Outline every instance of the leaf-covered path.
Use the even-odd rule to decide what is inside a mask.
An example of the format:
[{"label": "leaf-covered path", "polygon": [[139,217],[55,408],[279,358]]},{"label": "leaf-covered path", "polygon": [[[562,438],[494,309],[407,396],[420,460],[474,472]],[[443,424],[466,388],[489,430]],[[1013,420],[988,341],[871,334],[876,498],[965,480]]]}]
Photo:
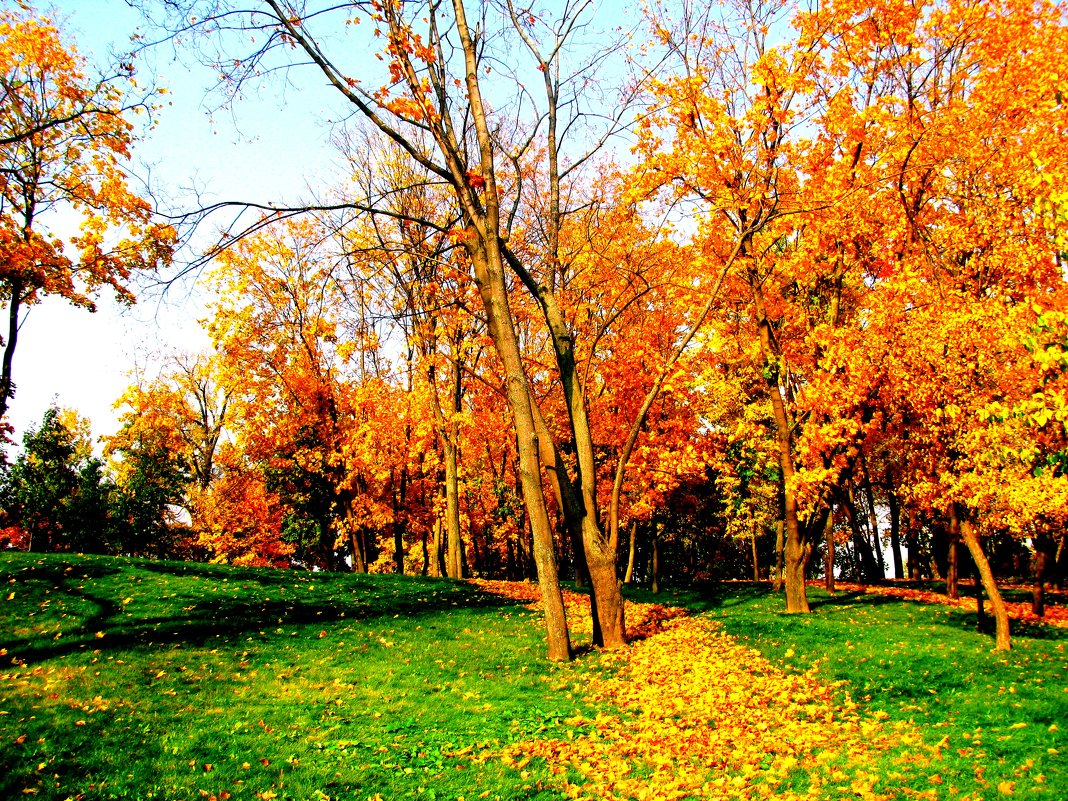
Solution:
[{"label": "leaf-covered path", "polygon": [[[632,799],[670,798],[759,799],[928,797],[929,793],[905,789],[903,779],[915,777],[914,768],[933,774],[940,748],[927,746],[913,726],[887,720],[885,713],[869,714],[850,701],[841,687],[821,683],[812,673],[788,672],[776,667],[756,651],[737,643],[713,618],[687,616],[654,604],[627,604],[628,625],[637,640],[624,650],[606,653],[581,690],[592,706],[600,710],[593,719],[575,717],[567,739],[532,740],[511,747],[503,758],[521,769],[533,759],[545,759],[568,794],[577,798]],[[585,597],[567,593],[567,605],[572,628],[589,628]],[[537,585],[499,585],[486,587],[516,597],[537,595]],[[885,771],[887,751],[896,770],[884,776],[877,764]]]}]

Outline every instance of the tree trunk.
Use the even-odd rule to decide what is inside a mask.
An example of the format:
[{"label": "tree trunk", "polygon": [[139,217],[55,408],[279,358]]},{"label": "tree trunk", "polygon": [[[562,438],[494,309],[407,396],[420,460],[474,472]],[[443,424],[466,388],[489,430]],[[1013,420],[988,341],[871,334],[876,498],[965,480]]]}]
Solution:
[{"label": "tree trunk", "polygon": [[753,582],[759,582],[760,578],[759,561],[757,543],[757,525],[754,523],[752,528],[750,537],[753,572]]},{"label": "tree trunk", "polygon": [[571,659],[571,649],[556,562],[554,543],[541,483],[539,446],[528,382],[524,371],[504,278],[503,266],[493,238],[489,238],[489,248],[480,247],[477,235],[469,249],[476,279],[486,313],[487,327],[504,367],[507,398],[515,426],[521,490],[533,537],[533,555],[542,595],[548,644],[548,655],[551,660],[563,661]]},{"label": "tree trunk", "polygon": [[961,522],[955,510],[951,508],[949,512],[949,521],[946,576],[946,585],[948,597],[955,600],[959,598],[959,560],[958,545],[961,534]]},{"label": "tree trunk", "polygon": [[881,582],[885,577],[885,564],[883,558],[877,512],[870,480],[867,470],[867,464],[863,463],[864,479],[863,486],[868,515],[869,527],[873,542],[876,573],[872,577],[874,581]]},{"label": "tree trunk", "polygon": [[367,565],[366,554],[364,548],[364,539],[362,536],[362,528],[350,528],[350,547],[352,551],[353,564],[352,568],[354,572],[363,573],[367,573]]},{"label": "tree trunk", "polygon": [[894,569],[894,576],[896,580],[901,580],[905,577],[901,551],[901,511],[899,499],[893,489],[888,489],[888,500],[890,512],[890,540]]},{"label": "tree trunk", "polygon": [[906,517],[907,525],[905,536],[907,551],[907,559],[908,577],[914,581],[919,581],[921,573],[919,543],[919,532],[915,512],[910,509]]},{"label": "tree trunk", "polygon": [[2,369],[0,369],[0,421],[5,420],[9,402],[13,397],[15,388],[12,377],[13,365],[13,358],[17,343],[19,331],[19,312],[21,307],[22,293],[22,284],[17,280],[13,280],[9,289],[8,306],[8,332],[5,340],[2,358]]},{"label": "tree trunk", "polygon": [[1010,637],[1010,627],[1007,609],[997,586],[989,563],[980,544],[975,524],[970,519],[960,519],[959,524],[961,538],[968,549],[979,573],[983,587],[994,611],[996,625],[995,644],[996,650],[1009,650],[1011,646]]},{"label": "tree trunk", "polygon": [[638,528],[637,520],[631,520],[631,526],[628,556],[628,561],[624,580],[624,584],[628,586],[632,584],[636,552],[636,543]]},{"label": "tree trunk", "polygon": [[787,410],[780,381],[782,356],[776,344],[766,312],[762,288],[758,278],[751,270],[748,275],[764,366],[763,373],[772,407],[777,455],[780,468],[780,491],[783,504],[783,518],[786,540],[784,551],[784,580],[786,588],[786,612],[791,613],[806,613],[810,611],[807,599],[805,581],[805,567],[810,549],[803,537],[798,515],[798,507],[793,478],[796,472],[792,452],[792,426]]},{"label": "tree trunk", "polygon": [[653,594],[658,594],[660,589],[659,586],[659,562],[660,560],[658,531],[654,529],[652,533],[651,542],[651,582],[650,589]]},{"label": "tree trunk", "polygon": [[833,509],[828,513],[824,529],[825,540],[826,544],[825,561],[825,587],[826,591],[832,594],[836,593],[834,570],[835,551],[834,528],[834,518]]},{"label": "tree trunk", "polygon": [[1040,535],[1035,538],[1035,552],[1033,560],[1033,576],[1032,613],[1042,618],[1045,613],[1045,600],[1044,586],[1050,560],[1049,555],[1049,543],[1044,535]]},{"label": "tree trunk", "polygon": [[446,512],[445,516],[446,550],[445,557],[446,575],[451,578],[458,579],[462,577],[461,539],[459,513],[457,447],[451,431],[444,444]]},{"label": "tree trunk", "polygon": [[784,563],[784,525],[783,520],[779,519],[776,523],[775,562],[773,582],[773,588],[775,592],[779,592],[782,588],[783,583]]}]

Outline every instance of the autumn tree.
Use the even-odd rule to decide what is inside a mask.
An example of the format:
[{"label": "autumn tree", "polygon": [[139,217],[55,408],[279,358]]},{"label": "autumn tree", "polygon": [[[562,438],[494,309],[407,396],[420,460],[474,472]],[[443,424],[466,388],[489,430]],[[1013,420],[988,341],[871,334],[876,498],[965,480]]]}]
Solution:
[{"label": "autumn tree", "polygon": [[[126,169],[135,135],[132,115],[150,110],[127,62],[96,76],[51,20],[28,10],[0,13],[0,245],[0,291],[8,306],[0,373],[0,418],[5,414],[14,391],[13,362],[21,324],[27,309],[51,294],[92,311],[95,297],[103,287],[111,287],[122,303],[134,302],[129,284],[134,274],[169,262],[176,234],[171,227],[154,223],[150,203],[131,189]],[[80,226],[68,236],[58,222],[57,213],[72,213]]]},{"label": "autumn tree", "polygon": [[[615,554],[599,519],[590,430],[581,387],[576,380],[571,333],[552,292],[551,271],[555,258],[550,240],[540,263],[526,263],[507,246],[522,198],[517,169],[509,176],[523,150],[544,135],[557,155],[568,135],[582,133],[595,118],[584,116],[583,103],[593,97],[593,66],[603,60],[601,55],[576,66],[565,65],[572,51],[566,46],[585,33],[591,6],[585,2],[556,15],[544,9],[484,4],[474,18],[460,0],[445,4],[407,5],[390,1],[341,9],[296,8],[275,0],[243,7],[234,3],[204,7],[198,2],[167,4],[174,13],[172,28],[186,27],[193,18],[201,31],[224,19],[253,36],[253,48],[228,53],[226,73],[238,80],[268,64],[290,66],[290,44],[310,60],[357,113],[451,191],[460,217],[454,232],[470,263],[482,302],[488,330],[506,374],[506,391],[519,443],[520,479],[529,522],[534,533],[535,557],[543,593],[551,657],[565,660],[571,653],[553,553],[553,537],[540,482],[539,431],[508,293],[507,272],[513,272],[538,302],[550,331],[567,406],[572,438],[580,455],[568,482],[574,482],[600,627],[606,646],[623,643],[622,602],[615,572]],[[364,18],[386,44],[381,53],[387,74],[363,79],[366,71],[327,53],[331,19],[339,22]],[[545,84],[545,102],[535,101],[518,75],[511,100],[494,101],[496,93],[486,94],[485,76],[494,66],[509,63],[504,54],[507,40],[526,50],[523,67]],[[550,188],[563,179],[569,167],[550,156]],[[544,33],[553,44],[543,52],[533,42]],[[605,106],[621,114],[627,103]],[[608,132],[619,126],[610,112]],[[342,10],[343,21],[328,12]],[[603,141],[604,129],[593,140]]]}]

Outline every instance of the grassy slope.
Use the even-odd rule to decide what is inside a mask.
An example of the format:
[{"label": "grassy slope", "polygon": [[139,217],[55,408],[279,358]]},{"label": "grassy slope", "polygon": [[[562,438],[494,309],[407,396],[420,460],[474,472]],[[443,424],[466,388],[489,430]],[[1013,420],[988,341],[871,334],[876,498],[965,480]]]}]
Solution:
[{"label": "grassy slope", "polygon": [[0,673],[0,798],[15,798],[30,790],[38,798],[372,798],[537,797],[542,774],[521,775],[497,761],[472,762],[471,755],[560,726],[557,721],[581,708],[568,689],[579,666],[553,667],[543,660],[539,632],[526,609],[460,584],[435,580],[236,569],[197,565],[4,553],[0,557]]},{"label": "grassy slope", "polygon": [[[945,606],[905,602],[877,595],[840,593],[832,597],[820,589],[808,590],[814,614],[806,616],[785,615],[782,598],[763,585],[729,583],[701,592],[648,596],[637,591],[630,594],[640,599],[655,597],[709,612],[741,641],[757,649],[777,663],[805,671],[818,663],[819,675],[829,681],[845,681],[853,698],[896,719],[914,721],[929,743],[945,742],[944,760],[932,770],[929,790],[942,799],[968,793],[984,798],[1012,797],[1058,800],[1068,797],[1068,630],[1014,623],[1013,650],[1007,654],[993,652],[992,636],[976,631],[975,615]],[[880,789],[894,791],[891,779]]]},{"label": "grassy slope", "polygon": [[[527,610],[464,584],[399,577],[343,576],[105,559],[0,553],[0,671],[0,798],[15,798],[30,790],[38,798],[373,798],[555,798],[558,794],[541,788],[548,775],[536,761],[519,773],[495,759],[471,759],[530,737],[573,735],[559,720],[582,710],[581,683],[596,659],[555,667],[544,661],[540,629]],[[947,800],[965,793],[995,799],[1010,781],[1015,798],[1067,798],[1068,631],[1040,628],[1018,632],[1011,655],[993,654],[989,637],[975,632],[972,618],[957,610],[870,596],[812,594],[816,614],[801,618],[781,614],[781,600],[763,587],[726,585],[712,592],[655,596],[712,612],[733,633],[777,661],[804,671],[817,662],[827,680],[848,680],[854,697],[899,719],[913,719],[932,743],[946,739],[945,757],[926,789]],[[895,790],[889,769],[885,791]]]}]

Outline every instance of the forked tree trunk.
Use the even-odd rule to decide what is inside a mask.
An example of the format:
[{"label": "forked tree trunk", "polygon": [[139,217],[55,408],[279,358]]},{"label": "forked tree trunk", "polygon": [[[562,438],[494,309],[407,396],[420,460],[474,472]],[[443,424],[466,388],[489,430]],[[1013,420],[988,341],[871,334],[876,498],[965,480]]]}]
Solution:
[{"label": "forked tree trunk", "polygon": [[473,236],[468,250],[486,313],[487,327],[503,365],[505,373],[506,395],[515,425],[521,490],[533,537],[533,554],[543,601],[549,658],[557,662],[571,659],[571,649],[559,580],[552,531],[542,490],[538,439],[529,387],[523,367],[514,323],[508,299],[501,255],[491,246],[496,242],[490,238],[491,249],[481,247],[477,236]]},{"label": "forked tree trunk", "polygon": [[1004,601],[999,591],[989,563],[980,544],[975,524],[971,520],[961,519],[959,525],[961,538],[968,549],[979,573],[983,586],[994,612],[996,628],[995,636],[996,650],[1009,650],[1011,646],[1009,617]]}]

